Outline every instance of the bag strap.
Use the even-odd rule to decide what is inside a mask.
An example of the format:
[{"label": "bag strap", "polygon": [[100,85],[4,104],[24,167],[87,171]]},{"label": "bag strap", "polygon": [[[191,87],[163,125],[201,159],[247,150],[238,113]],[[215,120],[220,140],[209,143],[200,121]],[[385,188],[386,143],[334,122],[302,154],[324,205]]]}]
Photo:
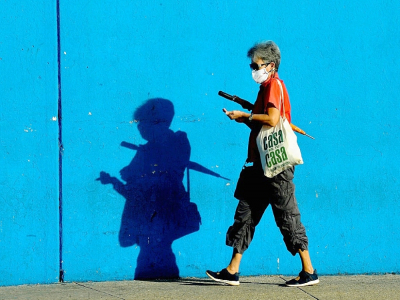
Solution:
[{"label": "bag strap", "polygon": [[281,92],[281,96],[280,100],[279,111],[281,115],[281,103],[283,106],[283,118],[286,118],[285,109],[284,103],[284,99],[283,88],[280,80],[278,79],[275,80],[278,82],[278,83],[280,87]]}]

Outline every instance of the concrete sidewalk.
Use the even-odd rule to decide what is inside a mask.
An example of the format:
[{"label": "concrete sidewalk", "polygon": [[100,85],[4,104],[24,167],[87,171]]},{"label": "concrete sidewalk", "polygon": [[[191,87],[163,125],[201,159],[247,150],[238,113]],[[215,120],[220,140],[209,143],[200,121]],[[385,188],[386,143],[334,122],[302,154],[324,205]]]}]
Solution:
[{"label": "concrete sidewalk", "polygon": [[235,287],[218,284],[207,278],[185,278],[177,280],[131,281],[95,282],[87,282],[81,283],[77,282],[45,285],[28,285],[8,287],[0,287],[0,299],[28,299],[32,300],[39,299],[47,300],[70,299],[108,299],[112,300],[125,299],[209,299],[221,300],[226,299],[352,299],[400,299],[400,275],[361,275],[357,276],[321,276],[319,285],[300,288],[292,288],[284,286],[284,282],[291,278],[279,276],[240,277],[240,286]]}]

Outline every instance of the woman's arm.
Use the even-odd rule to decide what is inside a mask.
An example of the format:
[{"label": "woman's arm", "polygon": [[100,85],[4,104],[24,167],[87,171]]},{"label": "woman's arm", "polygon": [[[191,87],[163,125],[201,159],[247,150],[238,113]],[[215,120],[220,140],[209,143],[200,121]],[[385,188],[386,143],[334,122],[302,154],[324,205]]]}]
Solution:
[{"label": "woman's arm", "polygon": [[263,125],[268,125],[273,127],[276,126],[279,120],[280,113],[278,109],[272,106],[271,106],[267,108],[267,114],[253,114],[252,116],[252,120],[250,121],[249,119],[251,115],[252,114],[241,111],[233,110],[235,111],[228,111],[225,109],[223,109],[224,113],[232,120],[234,120],[240,123],[244,123],[250,127],[251,129],[251,123],[259,123]]}]

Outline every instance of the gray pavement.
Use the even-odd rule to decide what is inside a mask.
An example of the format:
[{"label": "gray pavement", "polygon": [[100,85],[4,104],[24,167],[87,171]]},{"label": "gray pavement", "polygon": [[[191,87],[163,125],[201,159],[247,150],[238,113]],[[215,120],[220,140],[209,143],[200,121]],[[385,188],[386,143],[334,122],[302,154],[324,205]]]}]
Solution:
[{"label": "gray pavement", "polygon": [[125,299],[144,299],[148,300],[155,299],[214,299],[218,300],[229,299],[352,299],[400,299],[400,275],[360,275],[356,276],[320,276],[320,285],[300,288],[292,288],[284,286],[284,282],[292,278],[279,276],[240,277],[240,286],[229,286],[218,284],[207,278],[185,278],[177,280],[133,281],[91,282],[77,282],[43,285],[28,285],[5,287],[0,287],[0,299],[41,299],[45,300],[72,299],[108,299],[112,300]]}]

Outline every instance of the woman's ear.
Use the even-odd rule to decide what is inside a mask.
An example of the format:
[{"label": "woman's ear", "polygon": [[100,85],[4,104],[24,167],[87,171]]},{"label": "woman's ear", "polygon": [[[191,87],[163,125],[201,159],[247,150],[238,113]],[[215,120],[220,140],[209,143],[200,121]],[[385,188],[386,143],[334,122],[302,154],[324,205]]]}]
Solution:
[{"label": "woman's ear", "polygon": [[275,69],[275,63],[273,62],[270,63],[272,69]]}]

